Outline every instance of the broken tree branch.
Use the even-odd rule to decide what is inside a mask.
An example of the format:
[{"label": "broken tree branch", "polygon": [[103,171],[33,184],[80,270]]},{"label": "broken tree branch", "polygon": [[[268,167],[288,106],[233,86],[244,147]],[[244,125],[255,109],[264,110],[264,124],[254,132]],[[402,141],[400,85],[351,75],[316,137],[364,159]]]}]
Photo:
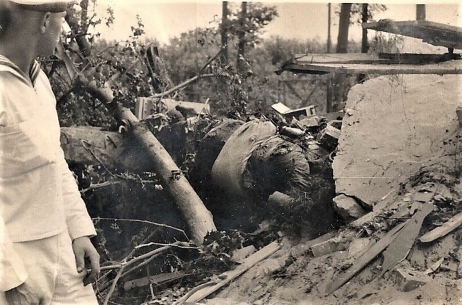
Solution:
[{"label": "broken tree branch", "polygon": [[200,79],[201,78],[215,77],[215,75],[213,74],[204,74],[200,75],[197,75],[176,86],[162,93],[157,94],[150,96],[153,98],[161,98],[176,91],[181,89],[185,87],[191,83],[196,81]]},{"label": "broken tree branch", "polygon": [[146,220],[132,219],[112,218],[96,217],[98,218],[92,218],[93,220],[98,222],[98,221],[102,220],[107,221],[112,221],[116,222],[119,221],[134,222],[148,224],[160,227],[162,227],[170,229],[177,231],[181,233],[188,239],[187,233],[183,230],[175,227],[160,223],[158,223]]}]

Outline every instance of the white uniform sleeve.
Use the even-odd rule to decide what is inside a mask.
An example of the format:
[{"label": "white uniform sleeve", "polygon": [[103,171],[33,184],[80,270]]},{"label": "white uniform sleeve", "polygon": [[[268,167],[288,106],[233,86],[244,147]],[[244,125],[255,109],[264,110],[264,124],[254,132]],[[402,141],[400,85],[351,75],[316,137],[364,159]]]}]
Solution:
[{"label": "white uniform sleeve", "polygon": [[64,158],[64,154],[61,149],[62,157],[60,163],[60,167],[62,174],[63,182],[62,187],[64,206],[64,211],[65,211],[67,227],[71,238],[73,240],[79,237],[86,236],[92,237],[96,235],[96,232],[92,221],[87,211],[86,206],[78,190],[77,184],[72,173],[69,169],[67,164]]},{"label": "white uniform sleeve", "polygon": [[10,240],[3,219],[0,214],[0,291],[4,292],[20,285],[25,281],[27,277],[27,273],[21,258],[19,256],[13,249],[13,244]]}]

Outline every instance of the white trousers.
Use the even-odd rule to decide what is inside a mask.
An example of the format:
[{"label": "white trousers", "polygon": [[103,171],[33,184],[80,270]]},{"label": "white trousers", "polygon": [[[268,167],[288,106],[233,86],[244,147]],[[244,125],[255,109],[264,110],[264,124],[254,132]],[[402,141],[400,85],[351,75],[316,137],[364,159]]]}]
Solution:
[{"label": "white trousers", "polygon": [[[98,305],[94,292],[91,285],[83,286],[83,279],[84,275],[77,272],[75,257],[72,248],[72,243],[67,231],[58,235],[43,239],[33,241],[14,243],[14,249],[24,262],[28,275],[28,279],[32,281],[36,286],[36,290],[42,293],[41,297],[44,305]],[[7,304],[4,293],[0,292],[0,305]]]}]

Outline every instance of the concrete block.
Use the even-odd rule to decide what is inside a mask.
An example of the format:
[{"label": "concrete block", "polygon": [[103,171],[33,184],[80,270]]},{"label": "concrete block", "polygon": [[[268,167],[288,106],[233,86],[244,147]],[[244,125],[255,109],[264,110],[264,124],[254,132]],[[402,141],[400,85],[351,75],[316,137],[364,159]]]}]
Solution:
[{"label": "concrete block", "polygon": [[396,268],[393,272],[395,283],[400,291],[405,292],[411,291],[422,286],[426,285],[431,279],[430,277],[420,272],[412,271],[402,268]]},{"label": "concrete block", "polygon": [[351,197],[342,194],[337,196],[333,199],[334,207],[338,214],[346,221],[351,221],[355,219],[359,218],[367,213],[355,199]]}]

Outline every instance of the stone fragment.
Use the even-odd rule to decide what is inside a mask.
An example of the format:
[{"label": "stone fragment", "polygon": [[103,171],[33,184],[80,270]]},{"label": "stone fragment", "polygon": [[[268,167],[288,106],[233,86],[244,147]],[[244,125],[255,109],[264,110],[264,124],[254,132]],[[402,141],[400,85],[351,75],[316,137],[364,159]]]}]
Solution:
[{"label": "stone fragment", "polygon": [[395,283],[400,291],[405,292],[411,291],[422,286],[426,285],[431,279],[430,277],[420,272],[412,271],[407,270],[403,268],[396,268],[393,272]]},{"label": "stone fragment", "polygon": [[319,126],[321,122],[321,118],[319,116],[315,115],[307,117],[306,117],[300,120],[297,124],[302,127],[305,128],[317,127]]},{"label": "stone fragment", "polygon": [[252,245],[239,249],[236,250],[232,253],[232,257],[233,261],[237,262],[241,262],[242,261],[246,258],[252,254],[256,252],[256,248]]},{"label": "stone fragment", "polygon": [[361,206],[354,198],[342,194],[337,196],[333,200],[334,208],[341,217],[346,221],[351,221],[360,217],[366,214],[366,212]]},{"label": "stone fragment", "polygon": [[347,249],[346,244],[345,246],[345,241],[340,240],[336,237],[320,243],[312,246],[311,249],[312,252],[314,257],[318,257],[330,254],[334,252],[343,251]]},{"label": "stone fragment", "polygon": [[351,257],[357,256],[366,250],[371,243],[371,240],[368,238],[358,238],[352,240],[349,246],[348,252],[348,256]]},{"label": "stone fragment", "polygon": [[456,110],[457,118],[458,116],[459,125],[462,126],[462,106],[458,106]]}]

